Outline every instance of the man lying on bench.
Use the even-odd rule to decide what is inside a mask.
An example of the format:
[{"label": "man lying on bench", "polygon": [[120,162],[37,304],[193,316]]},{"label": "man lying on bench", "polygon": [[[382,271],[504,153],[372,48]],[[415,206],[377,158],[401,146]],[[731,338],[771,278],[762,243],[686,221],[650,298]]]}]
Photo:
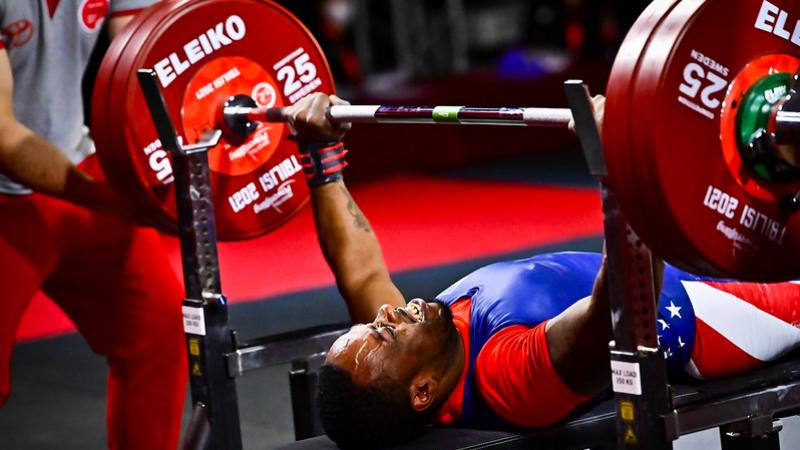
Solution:
[{"label": "man lying on bench", "polygon": [[[605,259],[598,253],[557,253],[489,265],[462,278],[431,301],[416,299],[407,302],[389,277],[376,236],[341,180],[346,152],[339,141],[349,127],[332,125],[325,117],[326,107],[344,101],[317,93],[293,105],[291,124],[301,145],[301,156],[312,192],[313,208],[320,244],[355,324],[360,322],[333,344],[319,375],[319,400],[321,421],[329,437],[343,447],[382,447],[415,438],[430,423],[479,427],[544,427],[557,423],[579,405],[589,400],[610,384],[608,342],[612,338]],[[793,350],[800,340],[800,284],[758,284],[705,278],[666,265],[655,274],[663,283],[658,303],[659,343],[667,355],[669,370],[697,378],[714,378],[749,370]],[[597,100],[598,111],[602,112],[602,99]]]}]

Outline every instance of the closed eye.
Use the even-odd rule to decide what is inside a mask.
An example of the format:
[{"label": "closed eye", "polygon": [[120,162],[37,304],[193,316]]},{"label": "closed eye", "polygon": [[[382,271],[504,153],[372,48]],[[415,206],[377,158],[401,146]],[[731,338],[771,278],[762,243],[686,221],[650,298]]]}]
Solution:
[{"label": "closed eye", "polygon": [[378,329],[378,328],[373,325],[368,325],[368,327],[373,334],[378,338],[381,340],[384,340],[384,338]]},{"label": "closed eye", "polygon": [[415,323],[416,321],[405,309],[401,308],[395,308],[395,312],[402,316],[410,322]]},{"label": "closed eye", "polygon": [[380,330],[385,330],[391,335],[392,339],[396,339],[396,332],[395,327],[389,324],[379,322],[377,326],[373,325],[373,326],[381,337],[384,340],[384,336],[380,333]]}]

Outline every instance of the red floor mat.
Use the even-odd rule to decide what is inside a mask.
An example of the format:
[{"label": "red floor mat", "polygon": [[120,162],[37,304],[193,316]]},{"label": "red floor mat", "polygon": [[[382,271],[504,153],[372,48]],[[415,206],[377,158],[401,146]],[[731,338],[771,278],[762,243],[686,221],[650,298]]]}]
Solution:
[{"label": "red floor mat", "polygon": [[[463,260],[502,254],[599,234],[602,230],[600,199],[596,190],[428,177],[396,177],[377,183],[357,186],[352,193],[379,236],[389,268],[393,271],[413,270]],[[311,212],[308,208],[290,223],[273,233],[254,240],[220,245],[223,290],[232,302],[251,301],[281,294],[332,285],[334,281],[323,259],[315,237]],[[66,333],[75,329],[67,317],[42,295],[38,295],[28,309],[18,332],[21,341]],[[180,266],[178,246],[175,238],[167,238],[176,271]]]}]

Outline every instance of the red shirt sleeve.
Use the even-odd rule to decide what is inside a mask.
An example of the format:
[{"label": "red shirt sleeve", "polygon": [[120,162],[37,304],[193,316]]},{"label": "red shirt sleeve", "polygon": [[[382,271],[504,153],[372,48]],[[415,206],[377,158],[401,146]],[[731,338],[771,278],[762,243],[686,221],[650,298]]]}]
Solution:
[{"label": "red shirt sleeve", "polygon": [[476,361],[475,380],[479,390],[488,406],[503,419],[518,426],[533,428],[547,427],[558,422],[568,415],[575,407],[591,398],[574,392],[564,384],[552,366],[545,335],[546,321],[533,328],[520,325],[511,326],[500,331],[490,338],[481,351]]}]

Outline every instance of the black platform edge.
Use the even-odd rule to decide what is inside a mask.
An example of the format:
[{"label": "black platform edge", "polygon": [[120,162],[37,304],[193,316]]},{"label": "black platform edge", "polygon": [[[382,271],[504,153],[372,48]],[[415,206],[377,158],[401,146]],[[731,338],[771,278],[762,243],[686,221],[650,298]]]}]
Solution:
[{"label": "black platform edge", "polygon": [[[514,449],[530,448],[533,442],[523,435],[507,432],[452,428],[434,428],[417,439],[407,444],[392,448],[399,449],[487,449],[493,448]],[[287,450],[324,449],[339,449],[336,445],[326,436],[322,436],[293,443],[279,448]]]}]

